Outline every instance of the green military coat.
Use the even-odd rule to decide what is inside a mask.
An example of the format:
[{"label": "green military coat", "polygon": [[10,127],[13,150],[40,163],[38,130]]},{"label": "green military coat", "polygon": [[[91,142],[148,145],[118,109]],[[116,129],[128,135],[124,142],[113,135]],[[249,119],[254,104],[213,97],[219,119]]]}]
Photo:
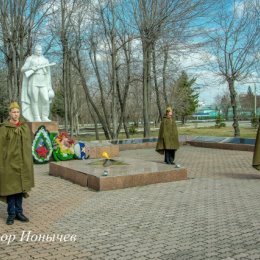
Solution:
[{"label": "green military coat", "polygon": [[253,159],[252,165],[255,169],[260,170],[260,126],[258,127],[258,131],[257,133],[255,146],[254,150]]},{"label": "green military coat", "polygon": [[174,119],[165,117],[164,115],[164,117],[161,123],[159,132],[158,141],[156,147],[156,151],[162,154],[163,154],[165,149],[173,149],[177,150],[179,148],[179,144],[178,133],[177,127]]},{"label": "green military coat", "polygon": [[28,126],[25,122],[21,122],[20,127],[8,122],[4,122],[6,123],[0,124],[0,198],[3,202],[8,194],[9,195],[20,193],[25,193],[29,191],[34,185],[34,177],[32,155],[32,145],[30,131]]}]

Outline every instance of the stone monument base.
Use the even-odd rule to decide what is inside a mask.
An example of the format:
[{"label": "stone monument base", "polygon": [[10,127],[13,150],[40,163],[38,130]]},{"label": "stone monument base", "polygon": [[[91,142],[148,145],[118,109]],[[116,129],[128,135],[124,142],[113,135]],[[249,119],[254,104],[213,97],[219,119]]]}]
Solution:
[{"label": "stone monument base", "polygon": [[27,122],[28,125],[30,129],[32,138],[33,139],[35,134],[40,126],[45,126],[46,130],[47,130],[51,133],[53,132],[58,133],[58,122],[56,121],[53,121],[49,122]]},{"label": "stone monument base", "polygon": [[[162,163],[153,162],[127,158],[118,157],[112,159],[118,160],[124,163],[124,165],[115,165],[107,167],[103,167],[102,165],[94,165],[91,163],[97,161],[97,159],[79,160],[75,160],[59,162],[51,162],[49,165],[49,175],[63,178],[79,185],[99,191],[111,190],[145,185],[183,180],[187,180],[187,170],[184,168],[177,168],[173,165],[169,165]],[[108,176],[104,176],[104,171],[108,172]]]}]

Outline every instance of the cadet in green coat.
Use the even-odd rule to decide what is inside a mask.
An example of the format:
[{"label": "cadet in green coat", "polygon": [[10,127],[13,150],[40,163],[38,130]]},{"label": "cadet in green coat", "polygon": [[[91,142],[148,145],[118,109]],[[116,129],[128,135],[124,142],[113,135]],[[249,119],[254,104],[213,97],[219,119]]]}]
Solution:
[{"label": "cadet in green coat", "polygon": [[258,129],[258,130],[256,138],[255,146],[254,150],[253,159],[252,165],[255,169],[260,170],[260,123]]},{"label": "cadet in green coat", "polygon": [[173,111],[171,107],[166,108],[166,114],[161,122],[156,150],[158,152],[165,155],[165,163],[170,164],[174,164],[175,154],[176,151],[179,147],[178,131],[177,128],[175,121],[173,117]]},{"label": "cadet in green coat", "polygon": [[34,177],[32,155],[32,145],[30,131],[28,125],[24,122],[20,122],[20,110],[19,106],[16,102],[12,102],[9,108],[9,113],[10,119],[0,125],[0,152],[1,150],[0,159],[0,200],[7,202],[7,207],[8,217],[6,222],[8,225],[12,225],[15,219],[24,222],[28,222],[29,220],[23,213],[23,206],[22,208],[23,197],[28,196],[27,192],[29,192],[34,185]]}]

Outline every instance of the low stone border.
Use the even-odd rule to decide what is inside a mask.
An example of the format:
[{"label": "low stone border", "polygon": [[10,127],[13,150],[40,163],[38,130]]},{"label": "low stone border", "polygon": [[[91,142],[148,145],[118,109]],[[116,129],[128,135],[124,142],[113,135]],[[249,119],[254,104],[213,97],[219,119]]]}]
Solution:
[{"label": "low stone border", "polygon": [[188,141],[187,143],[193,146],[200,147],[208,148],[221,149],[235,150],[244,151],[254,151],[254,145],[240,144],[225,143],[203,142],[192,141]]},{"label": "low stone border", "polygon": [[[236,150],[245,151],[254,151],[255,139],[245,138],[225,137],[203,136],[197,136],[179,135],[179,142],[183,145],[188,144],[193,146],[209,148],[224,149]],[[152,137],[150,138],[142,138],[124,139],[108,141],[98,142],[90,142],[91,146],[90,153],[90,158],[101,158],[102,152],[105,151],[113,157],[118,156],[120,151],[150,148],[155,148],[157,143],[158,137]]]},{"label": "low stone border", "polygon": [[[119,145],[119,149],[120,151],[129,150],[141,149],[150,148],[155,148],[157,143],[158,138],[156,137],[153,137],[149,138],[138,138],[128,139],[112,140],[111,143],[114,144]],[[184,136],[179,136],[179,140],[181,144],[185,144],[186,142],[192,138],[192,137],[182,135]]]},{"label": "low stone border", "polygon": [[201,136],[197,137],[193,137],[195,138],[186,142],[192,146],[208,148],[223,149],[233,150],[246,151],[254,151],[255,143],[255,139],[246,138],[228,137],[229,138],[223,137],[210,137]]}]

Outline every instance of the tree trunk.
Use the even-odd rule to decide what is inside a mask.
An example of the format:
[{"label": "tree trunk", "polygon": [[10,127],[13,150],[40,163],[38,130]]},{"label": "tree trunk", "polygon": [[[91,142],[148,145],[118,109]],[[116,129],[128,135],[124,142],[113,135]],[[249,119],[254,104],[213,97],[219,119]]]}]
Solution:
[{"label": "tree trunk", "polygon": [[111,66],[112,72],[111,70],[112,76],[111,82],[112,90],[112,122],[113,126],[112,139],[117,139],[117,128],[118,124],[117,105],[117,89],[116,87],[117,83],[116,74],[117,76],[116,69],[116,52],[115,39],[114,30],[112,30],[111,34],[111,43],[112,47],[111,54]]},{"label": "tree trunk", "polygon": [[185,116],[183,116],[181,117],[182,125],[186,124],[185,123]]},{"label": "tree trunk", "polygon": [[154,44],[152,48],[153,64],[153,74],[154,82],[156,97],[157,105],[159,113],[159,120],[161,121],[163,116],[161,106],[159,91],[159,88],[157,80],[156,62],[156,60],[155,47]]},{"label": "tree trunk", "polygon": [[117,90],[118,98],[121,110],[121,114],[119,122],[117,131],[117,135],[119,135],[121,128],[122,122],[123,124],[126,136],[126,138],[129,138],[130,137],[126,115],[126,108],[128,93],[130,87],[131,73],[130,64],[131,60],[131,49],[130,42],[126,43],[128,44],[123,44],[126,42],[123,42],[122,44],[126,61],[126,71],[127,69],[126,81],[124,86],[123,99],[120,90],[118,70],[118,67],[116,71],[117,79]]},{"label": "tree trunk", "polygon": [[169,105],[168,96],[167,98],[166,83],[166,71],[168,60],[169,51],[169,47],[167,46],[165,46],[163,51],[164,53],[163,71],[162,75],[163,79],[162,77],[163,83],[163,95],[165,103],[165,106],[168,106]]},{"label": "tree trunk", "polygon": [[110,136],[109,127],[106,123],[106,120],[103,118],[102,117],[99,111],[99,109],[95,104],[94,100],[91,97],[85,76],[85,75],[83,72],[80,57],[79,49],[77,50],[76,51],[74,57],[77,60],[73,60],[73,64],[79,75],[81,80],[81,83],[85,92],[86,98],[89,102],[96,114],[103,128],[106,139],[110,139]]},{"label": "tree trunk", "polygon": [[234,85],[234,80],[232,79],[228,79],[228,85],[230,93],[230,97],[231,103],[233,114],[233,123],[234,133],[234,137],[239,137],[240,135],[240,131],[238,119],[237,110],[237,105],[236,94],[237,96]]},{"label": "tree trunk", "polygon": [[79,113],[77,112],[75,116],[75,130],[77,137],[79,134]]},{"label": "tree trunk", "polygon": [[89,112],[94,123],[95,129],[95,134],[96,140],[99,140],[100,139],[99,134],[98,126],[98,122],[95,116],[92,111],[93,111],[93,110],[90,103],[88,99],[87,98],[87,103],[89,111]]},{"label": "tree trunk", "polygon": [[68,62],[67,51],[65,46],[63,46],[63,63],[62,80],[63,81],[62,83],[64,94],[64,105],[65,123],[64,121],[65,127],[65,131],[68,131]]},{"label": "tree trunk", "polygon": [[42,23],[46,14],[50,9],[45,7],[44,12],[42,6],[46,4],[41,0],[36,0],[32,1],[26,0],[21,1],[13,0],[1,0],[0,5],[0,12],[1,48],[0,46],[1,51],[4,56],[7,69],[7,77],[8,97],[9,101],[18,101],[21,93],[22,75],[20,69],[24,62],[26,57],[32,53],[32,45],[33,39],[37,38],[36,35],[39,31],[39,27]]},{"label": "tree trunk", "polygon": [[150,135],[150,112],[151,100],[150,102],[151,94],[151,44],[148,44],[144,38],[143,43],[143,111],[144,131],[144,137],[149,137]]},{"label": "tree trunk", "polygon": [[[106,104],[104,91],[102,82],[101,77],[99,72],[99,68],[97,62],[96,52],[96,48],[92,43],[92,47],[91,51],[93,52],[93,56],[92,58],[92,53],[89,53],[90,59],[91,62],[95,72],[97,79],[100,92],[100,96],[101,100],[102,108],[104,114],[104,118],[105,124],[103,125],[102,123],[102,126],[106,129],[105,132],[107,132],[111,137],[113,134],[113,133],[110,128],[110,123],[108,109],[106,108]],[[110,137],[106,138],[109,139],[110,139]]]},{"label": "tree trunk", "polygon": [[92,118],[94,122],[95,130],[95,134],[96,140],[100,140],[98,126],[95,116],[94,117],[92,113]]},{"label": "tree trunk", "polygon": [[68,64],[69,60],[68,55],[68,40],[66,34],[66,21],[65,23],[66,16],[65,18],[66,12],[65,4],[64,0],[61,0],[61,36],[62,52],[63,60],[62,79],[62,83],[64,94],[64,105],[65,123],[64,121],[65,126],[65,130],[67,133],[68,129],[68,82]]},{"label": "tree trunk", "polygon": [[69,100],[69,112],[70,126],[70,130],[71,136],[74,136],[75,124],[76,105],[77,100],[76,99],[76,88],[74,84],[72,84],[72,78],[71,63],[69,59],[68,61],[68,87],[68,96],[67,100]]}]

